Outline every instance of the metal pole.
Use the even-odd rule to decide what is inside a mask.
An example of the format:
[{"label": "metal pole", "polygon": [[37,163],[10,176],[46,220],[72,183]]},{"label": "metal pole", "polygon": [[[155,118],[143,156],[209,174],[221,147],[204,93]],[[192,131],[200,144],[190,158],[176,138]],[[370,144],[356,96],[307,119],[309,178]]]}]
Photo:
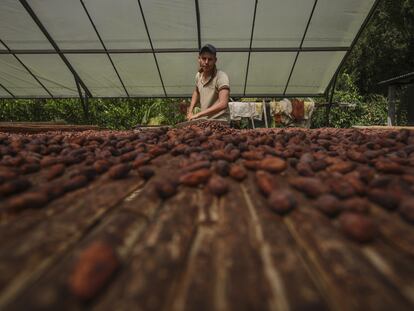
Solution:
[{"label": "metal pole", "polygon": [[33,10],[27,2],[26,0],[19,0],[20,2],[34,21],[53,47],[58,55],[59,55],[68,68],[79,82],[82,87],[88,95],[88,96],[92,97],[91,93],[72,66],[65,56],[61,51],[56,43],[50,35]]},{"label": "metal pole", "polygon": [[[196,48],[176,48],[144,49],[109,49],[61,49],[60,53],[65,54],[107,54],[105,53],[114,54],[150,54],[154,53],[158,54],[167,53],[171,54],[174,53],[196,53],[200,50]],[[346,52],[350,49],[347,47],[341,47],[331,46],[329,47],[276,47],[270,48],[252,47],[224,48],[220,48],[217,50],[221,53],[235,53],[239,52],[243,53],[250,52],[261,52],[265,53],[284,52]],[[27,55],[40,54],[44,55],[51,54],[59,54],[55,49],[29,49],[25,50],[19,49],[11,49],[9,50],[0,50],[0,55],[6,54],[23,54]]]},{"label": "metal pole", "polygon": [[[14,54],[12,54],[13,56],[21,65],[35,80],[46,92],[52,98],[53,98],[53,94],[49,91],[43,83],[38,79],[36,75],[34,75],[32,71],[28,68],[18,56]],[[0,43],[3,44],[6,49],[9,50],[9,48],[7,44],[4,41],[0,39]]]},{"label": "metal pole", "polygon": [[[302,48],[303,44],[305,38],[311,21],[317,4],[319,0],[315,0],[311,13],[307,22],[307,23],[302,39],[300,44],[300,48]],[[289,85],[291,78],[292,75],[297,62],[298,57],[300,52],[298,51],[297,53],[293,64],[287,81],[283,94],[285,95]]]},{"label": "metal pole", "polygon": [[151,38],[148,27],[146,21],[142,6],[140,0],[137,0],[144,24],[148,38],[151,48],[152,52],[155,62],[158,72],[165,97],[168,97],[164,84],[161,73],[156,55]]},{"label": "metal pole", "polygon": [[75,77],[75,81],[79,96],[80,103],[81,103],[84,114],[85,119],[88,121],[89,121],[89,117],[88,108],[86,104],[86,100],[85,99],[87,95],[85,93],[85,97],[82,93],[81,88],[78,81],[77,81]]},{"label": "metal pole", "polygon": [[387,125],[390,126],[394,126],[395,124],[395,108],[396,90],[396,86],[394,85],[390,85],[388,88],[388,110]]},{"label": "metal pole", "polygon": [[247,64],[246,71],[244,87],[243,95],[245,95],[247,86],[247,82],[249,69],[250,60],[252,48],[252,43],[254,32],[255,22],[256,18],[256,14],[258,2],[258,0],[256,0],[255,3],[254,13],[253,18],[251,34],[249,48]]},{"label": "metal pole", "polygon": [[0,87],[3,88],[6,92],[12,96],[12,98],[16,98],[14,94],[10,91],[3,85],[0,83]]},{"label": "metal pole", "polygon": [[364,30],[374,14],[381,0],[376,0],[366,18],[360,28],[356,36],[352,42],[350,47],[346,53],[330,82],[328,85],[327,90],[329,89],[329,85],[331,85],[335,76],[337,75],[348,58],[353,49],[357,42],[363,31]]},{"label": "metal pole", "polygon": [[89,20],[92,25],[99,40],[106,53],[107,56],[117,76],[123,88],[125,93],[126,93],[127,97],[129,97],[129,94],[127,90],[113,61],[112,58],[108,52],[108,51],[91,17],[83,1],[84,0],[80,0],[80,2]]},{"label": "metal pole", "polygon": [[337,79],[339,72],[335,75],[333,82],[330,96],[327,107],[326,108],[325,123],[328,128],[330,125],[330,114],[332,106],[333,98],[335,90]]},{"label": "metal pole", "polygon": [[198,50],[202,49],[201,48],[201,33],[200,18],[199,1],[197,0],[195,0],[196,15],[197,25],[197,30],[198,46]]}]

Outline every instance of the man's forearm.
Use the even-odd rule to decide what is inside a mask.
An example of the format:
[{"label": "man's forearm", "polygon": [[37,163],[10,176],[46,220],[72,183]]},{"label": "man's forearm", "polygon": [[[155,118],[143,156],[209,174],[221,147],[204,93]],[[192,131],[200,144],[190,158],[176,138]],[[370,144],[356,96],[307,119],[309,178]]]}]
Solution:
[{"label": "man's forearm", "polygon": [[206,116],[210,116],[215,114],[227,108],[227,102],[222,102],[219,100],[211,106],[205,110],[198,113],[198,117]]},{"label": "man's forearm", "polygon": [[193,113],[193,110],[198,101],[198,94],[197,90],[194,90],[192,96],[190,106],[188,110],[188,113],[191,114]]}]

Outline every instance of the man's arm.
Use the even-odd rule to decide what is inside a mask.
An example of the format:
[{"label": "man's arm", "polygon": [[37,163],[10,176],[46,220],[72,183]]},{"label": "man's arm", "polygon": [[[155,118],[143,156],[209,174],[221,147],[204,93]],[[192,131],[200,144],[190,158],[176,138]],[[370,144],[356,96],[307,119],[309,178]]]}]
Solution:
[{"label": "man's arm", "polygon": [[205,116],[210,116],[215,114],[227,108],[229,100],[229,89],[226,88],[219,91],[218,98],[218,100],[211,106],[205,110],[193,115],[191,119],[199,118]]},{"label": "man's arm", "polygon": [[192,95],[190,106],[187,112],[187,119],[190,120],[192,119],[194,115],[193,114],[193,110],[195,106],[199,100],[199,93],[197,88],[195,88]]}]

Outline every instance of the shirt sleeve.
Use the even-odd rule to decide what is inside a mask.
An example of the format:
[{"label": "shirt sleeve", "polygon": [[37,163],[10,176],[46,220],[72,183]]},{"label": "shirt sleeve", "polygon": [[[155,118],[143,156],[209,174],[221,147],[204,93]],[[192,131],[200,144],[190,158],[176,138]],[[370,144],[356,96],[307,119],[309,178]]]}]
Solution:
[{"label": "shirt sleeve", "polygon": [[218,91],[222,90],[223,89],[229,89],[230,91],[230,86],[229,79],[226,73],[221,71],[219,71],[217,79],[217,87]]},{"label": "shirt sleeve", "polygon": [[195,87],[198,92],[198,85],[199,73],[197,72],[195,76]]}]

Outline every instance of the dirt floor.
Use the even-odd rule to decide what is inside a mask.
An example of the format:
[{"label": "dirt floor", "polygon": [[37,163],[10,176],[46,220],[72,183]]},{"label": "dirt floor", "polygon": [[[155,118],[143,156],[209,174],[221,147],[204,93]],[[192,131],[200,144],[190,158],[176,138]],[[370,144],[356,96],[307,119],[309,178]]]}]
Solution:
[{"label": "dirt floor", "polygon": [[322,129],[318,130],[286,129],[234,130],[220,124],[205,122],[175,129],[162,128],[137,131],[97,131],[69,132],[58,131],[33,134],[0,133],[0,310],[325,310],[414,310],[414,131],[367,129]]}]

